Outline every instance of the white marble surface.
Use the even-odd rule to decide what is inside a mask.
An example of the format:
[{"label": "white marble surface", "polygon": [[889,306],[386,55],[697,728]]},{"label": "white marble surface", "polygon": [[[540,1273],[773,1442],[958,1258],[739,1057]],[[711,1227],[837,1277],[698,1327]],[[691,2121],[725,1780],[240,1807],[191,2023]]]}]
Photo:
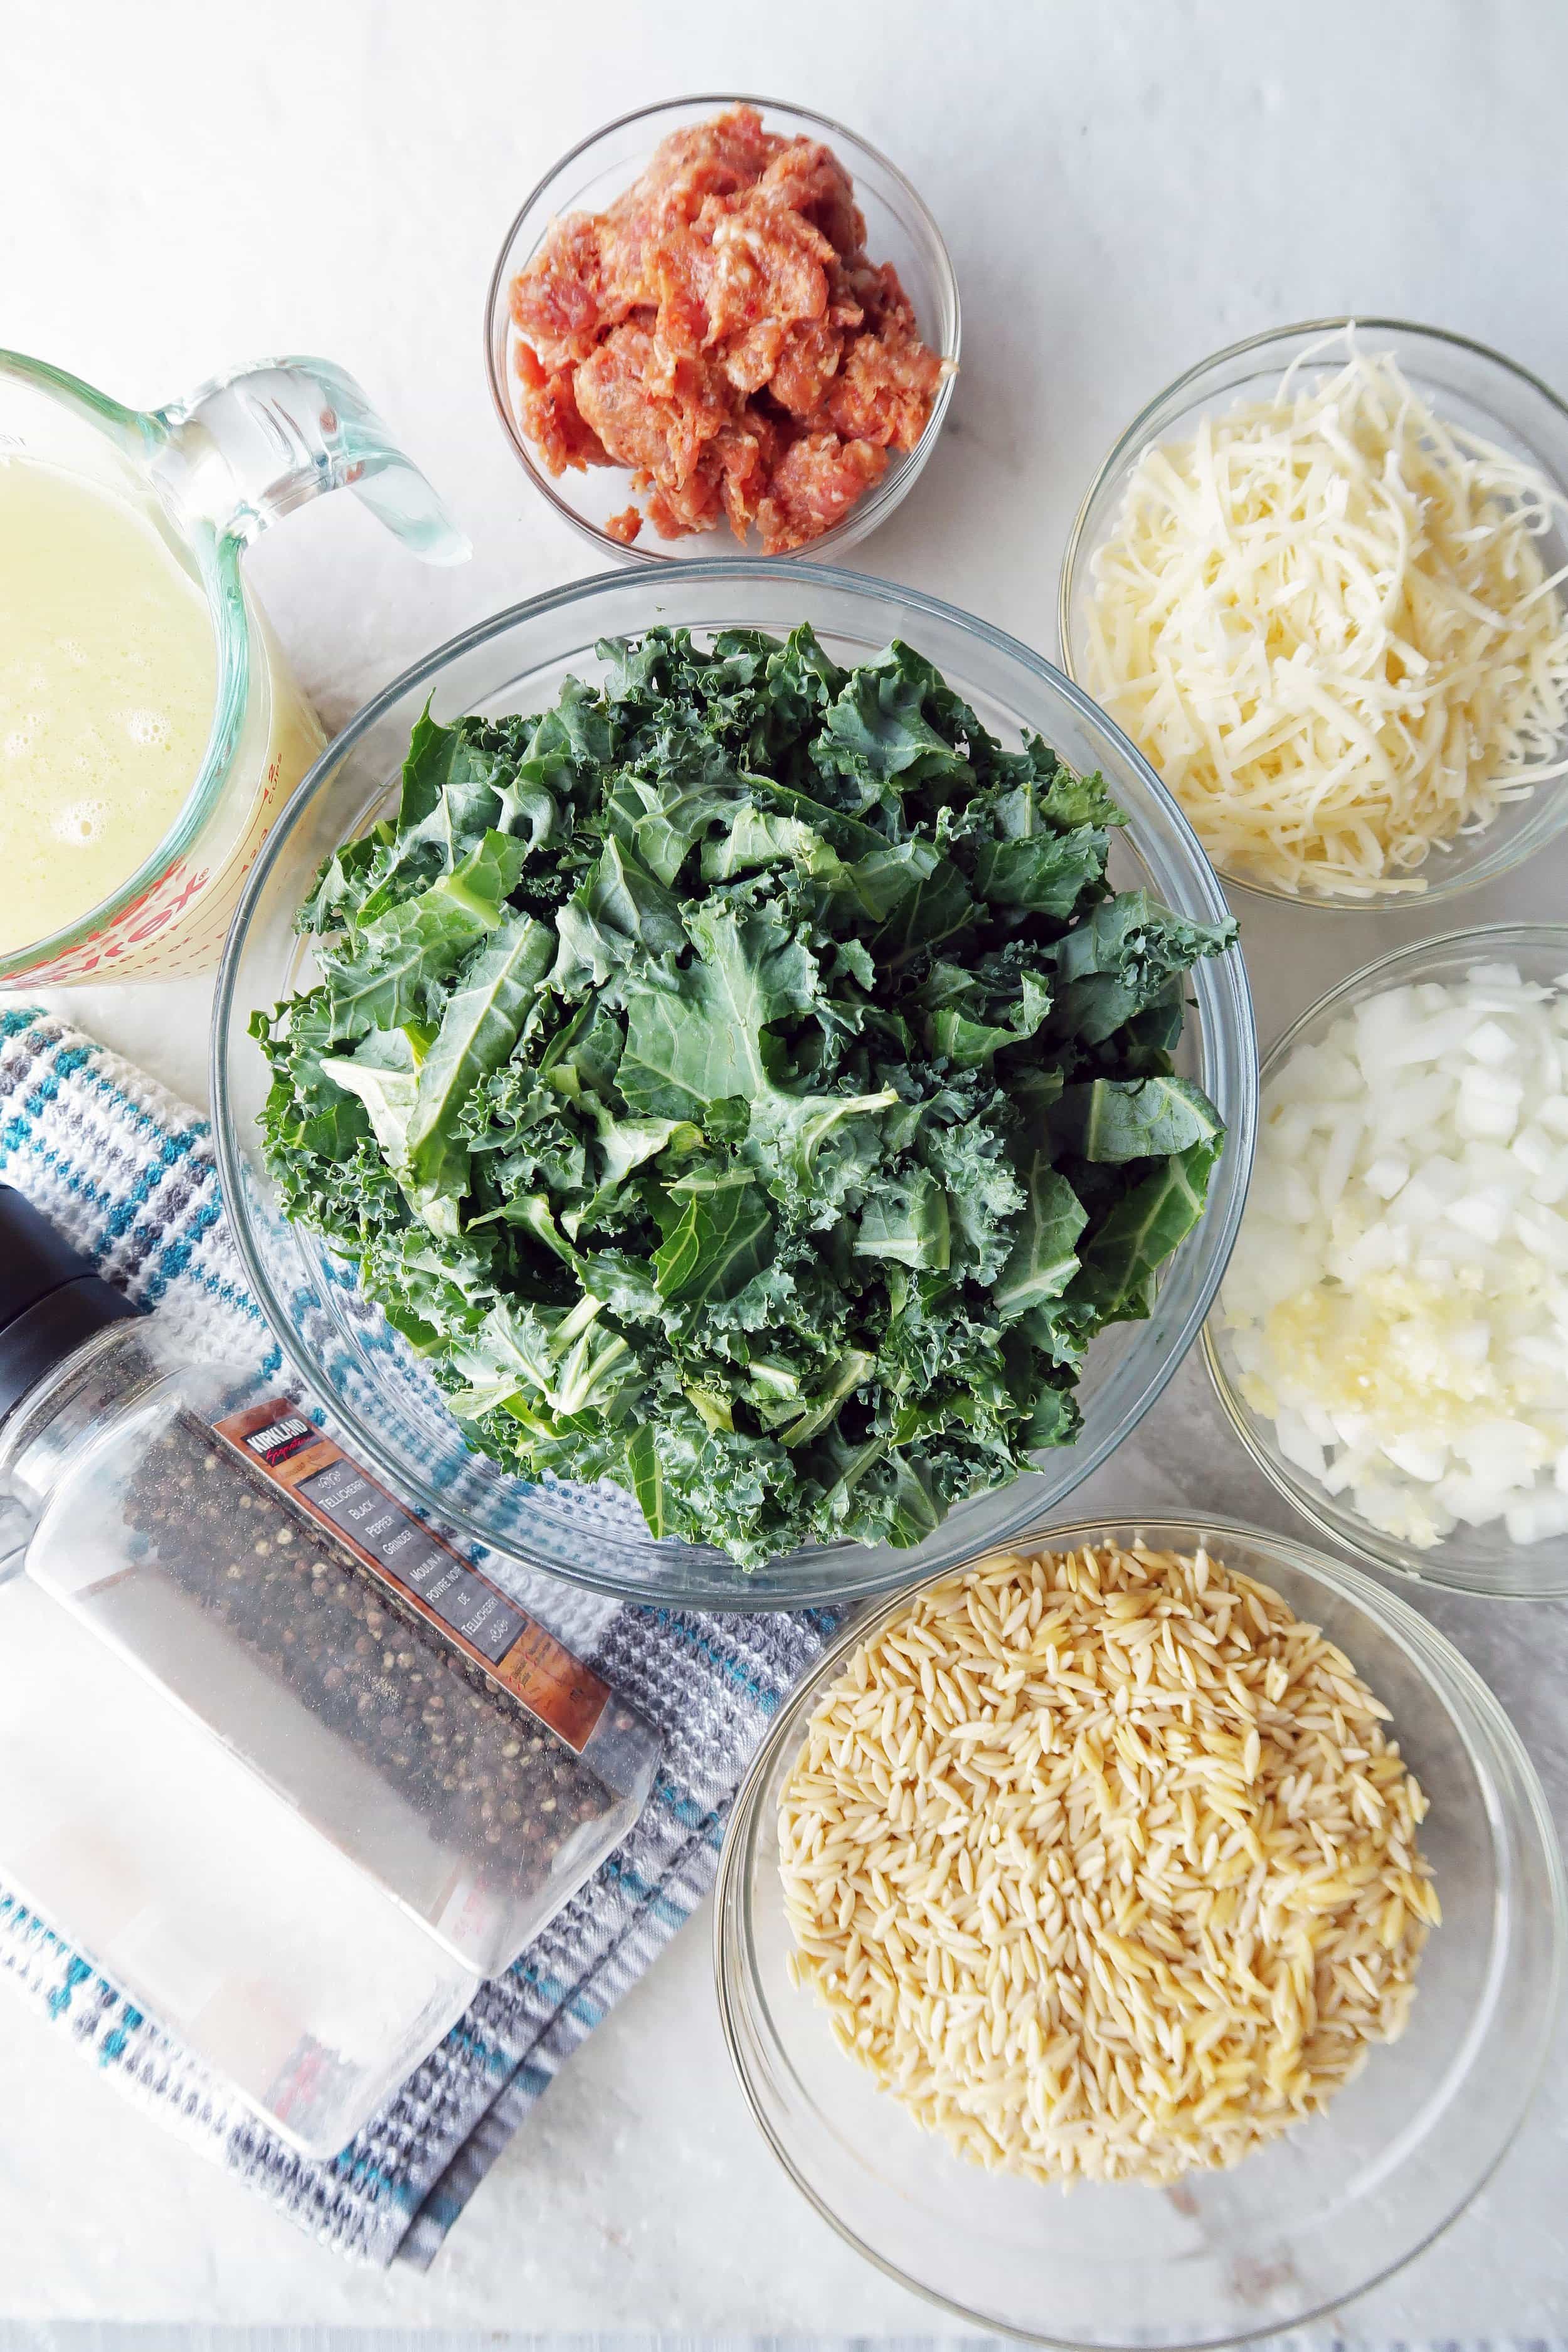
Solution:
[{"label": "white marble surface", "polygon": [[[224,364],[270,351],[319,351],[353,368],[449,497],[478,551],[463,571],[429,572],[405,558],[347,498],[316,506],[254,551],[254,577],[322,716],[336,723],[409,659],[487,612],[589,569],[584,550],[542,509],[494,424],[480,363],[481,299],[502,228],[553,155],[606,118],[655,96],[729,86],[795,99],[851,121],[916,179],[947,232],[965,300],[965,368],[947,436],[910,503],[854,560],[948,596],[1052,652],[1056,564],[1077,499],[1112,435],[1170,375],[1232,337],[1287,319],[1359,308],[1431,320],[1493,341],[1556,383],[1568,383],[1561,148],[1568,15],[1554,0],[1316,0],[1311,9],[1258,9],[1242,0],[797,0],[788,11],[715,11],[710,0],[607,0],[574,11],[521,0],[286,0],[196,12],[164,0],[11,0],[0,77],[0,333],[132,401],[163,399]],[[28,2016],[0,2000],[0,2318],[395,2323],[531,2329],[914,2331],[945,2324],[841,2247],[771,2166],[729,2077],[714,2014],[702,1918],[572,2063],[479,2196],[428,2278],[350,2271],[127,2110]],[[1524,2136],[1483,2198],[1436,2249],[1341,2321],[1355,2337],[1544,2334],[1568,2326],[1568,2048]],[[1079,1496],[1086,1511],[1188,1504],[1285,1518],[1222,1429],[1198,1366],[1189,1363],[1138,1435]],[[1568,1819],[1568,1611],[1430,1602],[1510,1706]],[[1264,1040],[1340,972],[1438,920],[1254,914],[1242,908]],[[79,991],[58,1005],[192,1097],[205,1099],[205,988]],[[1562,911],[1568,842],[1510,883],[1463,903],[1461,920]]]}]

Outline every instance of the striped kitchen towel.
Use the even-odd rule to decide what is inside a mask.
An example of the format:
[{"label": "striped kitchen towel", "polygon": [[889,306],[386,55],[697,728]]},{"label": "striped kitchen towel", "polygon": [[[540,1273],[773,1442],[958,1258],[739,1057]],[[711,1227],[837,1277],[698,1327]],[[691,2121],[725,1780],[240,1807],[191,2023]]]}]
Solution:
[{"label": "striped kitchen towel", "polygon": [[[827,1614],[724,1616],[615,1604],[489,1556],[489,1571],[604,1672],[660,1729],[666,1748],[655,1792],[637,1828],[504,1977],[483,1986],[468,2014],[353,2145],[329,2164],[306,2161],[283,2146],[213,2077],[69,1948],[69,1921],[43,1921],[0,1883],[0,1971],[121,2088],[343,2253],[374,2263],[428,2264],[478,2184],[565,2059],[661,1950],[711,1884],[728,1805],[767,1719],[833,1630]],[[47,1014],[26,1008],[0,1012],[0,1177],[27,1194],[109,1279],[177,1328],[193,1352],[278,1373],[282,1358],[243,1278],[226,1222],[207,1124],[119,1057]]]}]

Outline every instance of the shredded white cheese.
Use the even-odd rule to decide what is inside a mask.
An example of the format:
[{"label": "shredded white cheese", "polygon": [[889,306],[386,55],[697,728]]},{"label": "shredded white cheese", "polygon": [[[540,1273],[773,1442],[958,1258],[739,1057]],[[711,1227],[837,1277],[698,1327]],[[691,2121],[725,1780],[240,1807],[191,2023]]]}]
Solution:
[{"label": "shredded white cheese", "polygon": [[1276,396],[1204,419],[1192,441],[1148,448],[1136,465],[1110,536],[1093,556],[1087,616],[1089,687],[1158,769],[1220,868],[1291,895],[1374,898],[1425,889],[1418,869],[1433,850],[1490,823],[1503,803],[1568,771],[1568,618],[1556,591],[1568,567],[1548,577],[1539,544],[1565,502],[1544,478],[1501,449],[1439,419],[1388,356],[1356,356],[1316,391],[1296,389],[1288,374]]},{"label": "shredded white cheese", "polygon": [[1221,1351],[1242,1400],[1272,1423],[1283,1456],[1375,1528],[1424,1549],[1464,1526],[1501,1524],[1515,1545],[1568,1536],[1568,981],[1542,987],[1502,964],[1473,967],[1462,982],[1400,986],[1362,1001],[1318,1043],[1298,1046],[1269,1083],[1244,1224],[1221,1291]]}]

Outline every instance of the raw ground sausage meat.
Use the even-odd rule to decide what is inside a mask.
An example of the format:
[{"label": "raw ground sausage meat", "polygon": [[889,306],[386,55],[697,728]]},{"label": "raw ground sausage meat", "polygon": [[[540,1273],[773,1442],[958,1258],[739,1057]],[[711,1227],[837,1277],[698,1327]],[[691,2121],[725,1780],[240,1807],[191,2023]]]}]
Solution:
[{"label": "raw ground sausage meat", "polygon": [[[521,427],[552,476],[598,464],[628,467],[655,528],[665,538],[707,530],[726,518],[738,539],[755,524],[768,555],[800,548],[834,526],[886,469],[889,449],[912,450],[928,424],[942,363],[920,340],[911,307],[891,266],[870,264],[850,180],[826,145],[766,133],[755,109],[742,106],[665,139],[642,177],[603,214],[561,217],[511,289],[517,408]],[[631,505],[607,527],[625,544],[636,538],[642,517]]]}]

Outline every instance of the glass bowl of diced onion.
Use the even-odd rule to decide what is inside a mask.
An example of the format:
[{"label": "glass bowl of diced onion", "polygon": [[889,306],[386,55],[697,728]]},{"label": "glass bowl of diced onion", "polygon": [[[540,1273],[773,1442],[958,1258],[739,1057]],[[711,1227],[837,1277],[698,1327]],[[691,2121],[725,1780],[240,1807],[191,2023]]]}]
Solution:
[{"label": "glass bowl of diced onion", "polygon": [[[780,1874],[779,1806],[816,1713],[858,1648],[910,1609],[924,1585],[856,1617],[797,1685],[772,1724],[733,1806],[716,1886],[715,1960],[721,2021],[749,2107],[775,2157],[817,2212],[885,2273],[952,2312],[967,2330],[1066,2347],[1152,2347],[1173,2352],[1282,2336],[1364,2292],[1426,2247],[1479,2191],[1519,2129],[1540,2077],[1556,2012],[1564,1923],[1562,1864],[1540,1780],[1505,1711],[1458,1651],[1398,1595],[1309,1545],[1236,1523],[1154,1517],[1121,1524],[1037,1522],[1005,1549],[1025,1554],[1136,1543],[1213,1559],[1269,1588],[1339,1647],[1392,1716],[1388,1730],[1429,1801],[1420,1837],[1444,1913],[1422,1953],[1409,2022],[1328,2105],[1226,2170],[1189,2169],[1173,2185],[1080,2179],[1067,2196],[1055,2184],[968,2162],[917,2123],[842,2047],[815,1990],[791,1979],[794,1937]],[[964,1769],[942,1748],[931,1785]],[[1096,1884],[1109,1902],[1113,1868]]]},{"label": "glass bowl of diced onion", "polygon": [[1373,1565],[1459,1591],[1525,1598],[1568,1598],[1568,925],[1494,925],[1420,941],[1371,962],[1310,1006],[1263,1063],[1258,1149],[1239,1239],[1205,1330],[1205,1353],[1223,1406],[1259,1467],[1316,1528]]},{"label": "glass bowl of diced onion", "polygon": [[[1568,405],[1525,368],[1467,337],[1395,319],[1318,319],[1257,335],[1193,366],[1139,412],[1104,461],[1080,506],[1064,560],[1058,606],[1062,666],[1132,739],[1174,793],[1225,880],[1263,896],[1330,909],[1416,910],[1495,879],[1534,855],[1568,823]],[[1486,697],[1511,661],[1545,682],[1528,729],[1489,735],[1476,704],[1426,693],[1406,650],[1412,583],[1379,546],[1359,582],[1350,531],[1295,570],[1316,583],[1305,605],[1271,581],[1280,627],[1238,587],[1258,541],[1256,509],[1241,507],[1232,474],[1218,489],[1209,436],[1236,408],[1289,394],[1315,400],[1352,361],[1388,358],[1415,397],[1414,424],[1390,435],[1387,463],[1410,482],[1392,528],[1400,547],[1420,538],[1435,504],[1416,473],[1431,452],[1459,466],[1489,444],[1490,505],[1458,478],[1450,547],[1486,512],[1517,529],[1488,572],[1493,588],[1521,562],[1531,572],[1528,593],[1555,597],[1555,622],[1525,638],[1489,634],[1479,610],[1462,619],[1475,635],[1454,657]],[[1387,821],[1372,809],[1380,845],[1359,861],[1369,874],[1390,847],[1380,880],[1354,880],[1356,807],[1333,821],[1336,856],[1322,865],[1321,817],[1359,749],[1356,733],[1387,725],[1373,744],[1388,777]],[[1168,498],[1204,509],[1192,540],[1190,575],[1178,576],[1152,541]],[[1284,798],[1263,772],[1280,746],[1287,767],[1300,749],[1302,769]],[[1152,479],[1149,463],[1177,457],[1179,481]],[[1446,838],[1425,814],[1435,805],[1456,813]],[[1302,510],[1324,521],[1323,500],[1302,494]],[[1349,656],[1342,696],[1335,671],[1340,650]],[[1513,747],[1512,769],[1497,753],[1504,740]],[[1490,744],[1487,760],[1457,747]],[[1287,653],[1310,675],[1282,667]]]}]

